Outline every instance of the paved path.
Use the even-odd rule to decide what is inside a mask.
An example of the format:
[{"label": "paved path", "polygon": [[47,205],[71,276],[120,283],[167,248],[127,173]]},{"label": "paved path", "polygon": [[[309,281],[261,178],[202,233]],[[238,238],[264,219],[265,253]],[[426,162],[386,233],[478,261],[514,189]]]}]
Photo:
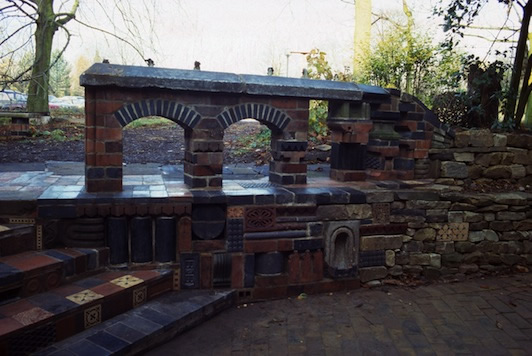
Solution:
[{"label": "paved path", "polygon": [[449,355],[458,354],[489,355],[532,355],[532,273],[475,280],[451,284],[438,284],[416,288],[390,287],[369,290],[363,289],[330,295],[309,296],[305,299],[286,299],[235,307],[152,351],[146,355],[343,355]]}]

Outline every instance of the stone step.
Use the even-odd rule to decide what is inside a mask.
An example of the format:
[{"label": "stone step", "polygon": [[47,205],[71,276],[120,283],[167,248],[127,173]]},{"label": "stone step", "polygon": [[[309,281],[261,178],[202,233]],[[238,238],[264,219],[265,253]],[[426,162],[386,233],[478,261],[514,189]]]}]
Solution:
[{"label": "stone step", "polygon": [[70,338],[37,352],[36,355],[109,355],[113,354],[130,355],[141,353],[169,340],[189,329],[211,318],[234,304],[235,296],[235,291],[217,291],[191,290],[169,292],[149,302],[106,321]]},{"label": "stone step", "polygon": [[140,270],[138,271],[108,271],[38,294],[0,306],[0,355],[25,355],[71,337],[92,327],[142,304],[153,298],[171,290],[173,286],[173,270]]},{"label": "stone step", "polygon": [[65,283],[99,271],[108,265],[109,255],[109,248],[62,248],[39,251],[28,251],[0,258],[0,304],[14,298],[31,296],[57,287]]},{"label": "stone step", "polygon": [[7,256],[27,251],[36,250],[35,227],[31,224],[0,224],[0,256]]}]

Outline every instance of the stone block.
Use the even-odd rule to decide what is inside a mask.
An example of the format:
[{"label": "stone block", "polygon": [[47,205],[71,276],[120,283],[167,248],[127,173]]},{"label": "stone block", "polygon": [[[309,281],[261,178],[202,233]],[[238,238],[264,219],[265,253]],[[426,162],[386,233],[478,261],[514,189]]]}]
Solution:
[{"label": "stone block", "polygon": [[491,230],[493,230],[499,232],[510,231],[514,230],[514,228],[512,222],[508,221],[492,221],[489,226]]},{"label": "stone block", "polygon": [[462,162],[458,162],[446,161],[441,163],[441,176],[447,178],[468,178],[468,172],[467,165]]},{"label": "stone block", "polygon": [[493,134],[493,146],[496,147],[505,147],[507,144],[507,136],[503,134]]},{"label": "stone block", "polygon": [[413,239],[419,241],[434,241],[436,237],[436,230],[432,228],[424,228],[415,232]]},{"label": "stone block", "polygon": [[403,243],[403,235],[374,235],[372,236],[362,236],[360,239],[360,248],[362,251],[377,250],[390,250],[397,249],[401,247]]},{"label": "stone block", "polygon": [[418,265],[406,265],[404,266],[403,267],[403,272],[410,275],[420,275],[423,271],[424,270],[422,266]]},{"label": "stone block", "polygon": [[455,244],[458,242],[451,242],[444,241],[440,242],[436,242],[435,245],[435,252],[441,254],[447,254],[455,252]]},{"label": "stone block", "polygon": [[479,266],[476,264],[463,264],[459,266],[459,269],[460,273],[466,274],[470,274],[475,273],[479,271]]},{"label": "stone block", "polygon": [[474,147],[493,147],[494,143],[494,141],[492,133],[487,129],[482,129],[480,130],[470,130],[470,145]]},{"label": "stone block", "polygon": [[466,131],[457,132],[455,138],[455,146],[459,148],[461,148],[468,147],[470,143],[470,131],[468,130],[464,130]]},{"label": "stone block", "polygon": [[366,199],[367,203],[390,203],[394,201],[394,193],[391,191],[371,191],[366,193]]},{"label": "stone block", "polygon": [[455,152],[454,154],[453,152],[454,159],[455,161],[460,162],[473,162],[475,157],[474,158],[474,154],[470,152]]},{"label": "stone block", "polygon": [[466,263],[477,263],[483,256],[482,252],[478,251],[473,251],[473,252],[466,254],[463,255],[463,262]]},{"label": "stone block", "polygon": [[532,254],[532,241],[523,241],[523,243],[524,253],[528,254]]},{"label": "stone block", "polygon": [[526,260],[522,257],[518,255],[514,254],[502,254],[500,255],[501,261],[502,263],[508,266],[512,266],[518,264],[524,264],[524,263]]},{"label": "stone block", "polygon": [[482,173],[484,169],[482,166],[478,165],[470,165],[472,166],[468,166],[468,177],[471,179],[477,179],[481,177],[482,177]]},{"label": "stone block", "polygon": [[429,263],[431,267],[437,268],[441,268],[441,255],[436,253],[430,253],[429,256]]},{"label": "stone block", "polygon": [[459,223],[464,222],[464,212],[462,211],[449,211],[447,215],[448,221],[448,222],[453,223]]},{"label": "stone block", "polygon": [[454,246],[456,252],[463,253],[470,253],[476,250],[476,244],[471,242],[466,242],[468,241],[464,242],[456,242]]},{"label": "stone block", "polygon": [[483,214],[473,212],[469,211],[465,211],[464,214],[464,222],[474,223],[475,222],[480,222],[484,220],[484,218]]},{"label": "stone block", "polygon": [[411,200],[406,202],[406,208],[409,209],[449,209],[451,205],[451,201],[436,201],[416,200]]},{"label": "stone block", "polygon": [[[400,276],[403,274],[403,270],[402,266],[398,265],[396,265],[394,266],[388,270],[388,274],[391,276],[396,277]],[[530,256],[532,256],[531,254]]]},{"label": "stone block", "polygon": [[483,171],[483,177],[494,179],[507,179],[512,177],[512,171],[510,167],[508,166],[501,165],[497,165],[488,168]]},{"label": "stone block", "polygon": [[367,204],[349,204],[351,205],[346,205],[346,210],[349,217],[349,219],[355,219],[357,220],[368,219],[372,218],[372,209],[371,205]]},{"label": "stone block", "polygon": [[321,205],[317,208],[316,215],[319,220],[349,220],[349,215],[347,211],[346,205]]},{"label": "stone block", "polygon": [[513,164],[515,165],[510,165],[511,174],[511,178],[516,179],[524,178],[526,175],[526,169],[523,165]]},{"label": "stone block", "polygon": [[423,242],[419,241],[411,241],[409,242],[404,244],[402,249],[406,252],[412,252],[414,253],[423,251],[423,246],[424,246]]},{"label": "stone block", "polygon": [[532,160],[529,154],[529,151],[525,149],[513,148],[508,149],[513,153],[513,163],[516,164],[524,165],[528,165],[532,164]]},{"label": "stone block", "polygon": [[501,211],[501,212],[496,213],[496,219],[499,220],[520,221],[526,219],[526,213],[522,212]]},{"label": "stone block", "polygon": [[395,266],[395,252],[392,250],[386,250],[385,253],[385,263],[387,267],[391,267]]},{"label": "stone block", "polygon": [[469,226],[469,231],[477,231],[487,229],[489,229],[489,222],[487,221],[481,221],[479,222],[470,223]]},{"label": "stone block", "polygon": [[470,232],[469,233],[469,241],[474,243],[482,241],[485,239],[485,233],[484,235],[483,231],[472,231]]},{"label": "stone block", "polygon": [[523,232],[517,231],[508,231],[502,233],[501,238],[502,241],[518,241],[523,240],[528,237],[527,233],[526,236]]},{"label": "stone block", "polygon": [[491,194],[487,195],[490,196],[493,200],[495,204],[512,205],[527,205],[527,194],[523,193],[493,193],[495,194]]},{"label": "stone block", "polygon": [[410,253],[409,265],[430,265],[431,258],[430,254],[422,253]]},{"label": "stone block", "polygon": [[376,267],[372,267],[360,268],[359,271],[360,280],[363,284],[364,283],[375,280],[379,280],[384,278],[387,276],[388,272],[387,268],[383,266],[378,266]]}]

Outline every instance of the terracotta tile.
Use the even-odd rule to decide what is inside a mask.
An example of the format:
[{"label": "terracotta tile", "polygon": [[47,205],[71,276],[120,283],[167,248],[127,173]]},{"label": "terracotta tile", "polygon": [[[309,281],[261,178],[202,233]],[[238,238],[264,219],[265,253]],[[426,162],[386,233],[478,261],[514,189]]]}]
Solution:
[{"label": "terracotta tile", "polygon": [[36,306],[29,301],[25,299],[23,299],[18,301],[4,305],[0,306],[0,314],[7,317],[10,316],[26,311],[35,307]]},{"label": "terracotta tile", "polygon": [[25,311],[12,316],[13,319],[19,322],[23,325],[29,325],[51,317],[55,315],[42,309],[37,307],[33,308]]},{"label": "terracotta tile", "polygon": [[97,276],[101,279],[105,281],[110,281],[118,278],[124,276],[124,275],[129,273],[130,272],[111,271],[110,272],[106,272]]},{"label": "terracotta tile", "polygon": [[124,290],[124,288],[116,284],[112,283],[104,283],[104,284],[91,288],[92,291],[105,297],[106,296],[117,293]]},{"label": "terracotta tile", "polygon": [[80,286],[74,285],[67,285],[54,289],[54,293],[63,297],[78,293],[88,288],[85,288]]},{"label": "terracotta tile", "polygon": [[145,281],[156,278],[160,276],[160,274],[158,271],[152,270],[143,270],[139,271],[135,271],[131,273],[132,275]]},{"label": "terracotta tile", "polygon": [[77,315],[72,315],[70,316],[56,321],[56,332],[57,342],[72,336],[80,330],[81,328],[78,329],[76,321]]},{"label": "terracotta tile", "polygon": [[6,263],[22,271],[26,272],[47,267],[52,267],[57,266],[58,268],[61,264],[61,262],[51,257],[43,255],[35,255],[31,256],[27,256],[26,258],[15,259]]},{"label": "terracotta tile", "polygon": [[4,319],[0,319],[0,336],[5,335],[15,330],[19,329],[23,327],[23,325],[17,321],[11,318],[2,318]]}]

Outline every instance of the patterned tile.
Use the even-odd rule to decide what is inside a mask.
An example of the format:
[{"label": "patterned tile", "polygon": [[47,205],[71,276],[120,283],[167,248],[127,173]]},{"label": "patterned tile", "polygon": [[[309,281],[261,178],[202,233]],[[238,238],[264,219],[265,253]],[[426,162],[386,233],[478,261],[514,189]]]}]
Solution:
[{"label": "patterned tile", "polygon": [[228,207],[227,210],[227,218],[231,219],[238,218],[243,218],[244,214],[244,208],[242,207]]},{"label": "patterned tile", "polygon": [[467,241],[468,239],[469,227],[469,223],[449,223],[444,225],[437,231],[437,235],[436,237],[437,241]]},{"label": "patterned tile", "polygon": [[78,293],[68,296],[66,298],[71,301],[80,305],[82,305],[95,300],[103,297],[103,296],[91,290],[87,289]]},{"label": "patterned tile", "polygon": [[99,304],[92,307],[88,308],[84,310],[84,325],[85,329],[89,328],[100,323],[101,323],[101,304]]},{"label": "patterned tile", "polygon": [[180,290],[180,270],[181,269],[177,268],[174,270],[173,279],[173,290]]},{"label": "patterned tile", "polygon": [[125,275],[123,276],[110,281],[112,283],[124,288],[128,288],[134,286],[143,282],[143,280],[139,278],[135,277],[131,275]]},{"label": "patterned tile", "polygon": [[132,302],[133,307],[136,307],[146,302],[147,298],[147,288],[148,287],[144,286],[133,290],[133,304]]},{"label": "patterned tile", "polygon": [[37,307],[30,309],[12,316],[13,319],[24,325],[29,325],[53,316],[54,314]]}]

